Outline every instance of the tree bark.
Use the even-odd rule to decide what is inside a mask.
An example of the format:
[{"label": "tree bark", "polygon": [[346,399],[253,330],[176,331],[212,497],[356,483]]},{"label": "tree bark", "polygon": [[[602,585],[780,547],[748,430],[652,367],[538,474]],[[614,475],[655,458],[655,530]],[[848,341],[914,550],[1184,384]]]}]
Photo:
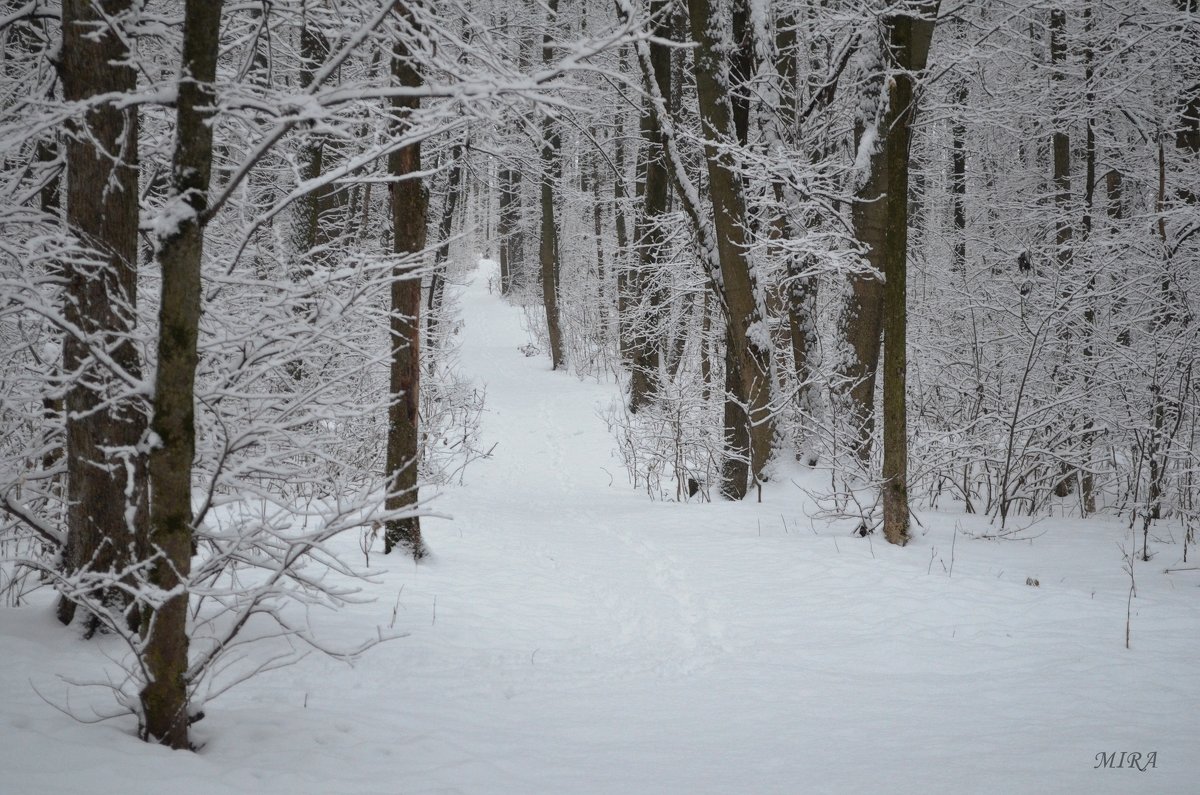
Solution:
[{"label": "tree bark", "polygon": [[[139,202],[138,179],[138,116],[136,108],[105,102],[94,105],[67,138],[66,222],[73,236],[92,253],[87,262],[78,257],[61,265],[67,284],[64,317],[83,337],[67,334],[63,341],[63,369],[71,381],[66,395],[67,521],[66,573],[94,577],[125,570],[135,558],[136,540],[145,534],[144,458],[135,450],[146,430],[146,407],[128,394],[127,379],[140,378],[140,359],[133,339],[136,323]],[[132,0],[66,0],[63,5],[62,75],[64,98],[70,102],[85,102],[102,95],[123,96],[136,91],[136,77],[121,28],[135,12]],[[129,596],[119,588],[98,584],[85,597],[118,612],[130,604]],[[74,619],[76,602],[64,597],[58,602],[58,618],[65,624]],[[123,373],[109,372],[92,356],[93,349],[105,352]],[[89,616],[89,633],[95,629],[99,619]]]},{"label": "tree bark", "polygon": [[[616,274],[616,312],[618,351],[623,361],[628,361],[632,351],[627,330],[631,296],[629,258],[629,244],[626,218],[627,208],[625,123],[625,114],[621,114],[617,120],[614,161],[616,170],[613,187],[613,211],[616,240],[613,268]],[[627,57],[624,48],[620,56],[622,71],[627,67]]]},{"label": "tree bark", "polygon": [[[388,160],[389,173],[396,181],[392,183],[393,251],[397,256],[391,288],[391,354],[389,418],[386,463],[389,491],[385,506],[389,511],[413,510],[418,500],[419,459],[420,453],[419,418],[421,302],[420,254],[426,246],[428,199],[421,175],[421,146],[419,140],[392,152]],[[400,545],[417,561],[428,554],[421,535],[419,516],[387,520],[385,524],[385,554]],[[393,47],[392,74],[396,84],[405,87],[419,87],[423,81],[404,37],[398,37]],[[414,97],[397,97],[392,100],[394,138],[402,139],[412,131],[412,112],[419,108],[420,100]],[[406,5],[398,5],[409,25],[416,26]]]},{"label": "tree bark", "polygon": [[499,240],[500,276],[500,289],[502,295],[508,295],[512,290],[513,253],[514,246],[512,240],[515,233],[517,210],[519,206],[519,185],[517,173],[507,167],[499,170],[499,205],[497,227],[497,236]]},{"label": "tree bark", "polygon": [[[883,74],[880,99],[887,105],[878,118],[877,139],[870,158],[870,170],[866,184],[859,190],[852,217],[858,237],[868,248],[867,259],[884,277],[883,286],[871,279],[856,279],[853,303],[858,313],[849,341],[859,354],[859,378],[852,390],[852,399],[862,419],[861,429],[870,431],[877,362],[882,331],[884,342],[882,503],[884,535],[889,542],[903,545],[908,539],[907,461],[908,457],[906,399],[906,284],[908,229],[908,184],[911,129],[915,114],[915,81],[925,68],[939,3],[935,1],[918,3],[914,15],[897,5],[882,18],[891,62]],[[869,436],[859,436],[859,455],[869,455]]]},{"label": "tree bark", "polygon": [[[560,271],[558,233],[555,217],[555,188],[561,177],[562,169],[559,134],[550,113],[543,111],[541,119],[542,146],[541,155],[542,175],[540,189],[541,217],[541,237],[539,249],[539,261],[541,269],[543,298],[553,370],[566,369],[566,364],[558,304]],[[557,21],[558,0],[550,0],[547,4],[548,13],[542,48],[543,65],[550,65],[553,59],[552,30]]]},{"label": "tree bark", "polygon": [[[1057,214],[1056,225],[1056,260],[1060,270],[1068,267],[1071,261],[1072,223],[1070,215],[1071,193],[1071,152],[1070,139],[1065,118],[1057,117],[1052,135],[1053,179]],[[1050,52],[1053,78],[1056,84],[1061,85],[1064,79],[1063,68],[1067,50],[1065,41],[1066,13],[1060,9],[1052,9],[1050,16]]]},{"label": "tree bark", "polygon": [[690,28],[695,43],[694,68],[712,206],[715,237],[715,259],[719,264],[719,286],[726,315],[728,384],[725,414],[726,459],[722,473],[722,493],[733,500],[746,497],[749,483],[740,448],[743,433],[748,434],[748,475],[759,479],[772,451],[775,426],[770,404],[771,384],[771,352],[759,287],[750,266],[746,243],[746,214],[742,180],[731,152],[719,143],[737,140],[738,132],[730,99],[732,84],[728,58],[729,44],[722,20],[731,18],[726,14],[714,13],[709,0],[689,0]]},{"label": "tree bark", "polygon": [[144,738],[179,749],[188,747],[188,681],[187,586],[191,565],[193,522],[191,502],[192,461],[195,449],[194,392],[201,301],[201,270],[213,147],[212,118],[216,108],[215,79],[222,0],[187,0],[184,13],[183,55],[176,110],[176,139],[169,202],[184,209],[175,228],[159,233],[156,258],[163,274],[152,429],[157,442],[150,455],[150,535],[147,548],[153,559],[149,583],[161,593],[170,594],[143,622],[144,658],[148,680],[141,693]]},{"label": "tree bark", "polygon": [[[658,323],[664,298],[656,285],[658,273],[662,267],[664,238],[661,223],[666,213],[670,194],[670,179],[663,149],[661,124],[650,108],[646,108],[641,119],[640,131],[643,144],[641,168],[641,212],[635,227],[635,243],[638,255],[638,265],[628,280],[630,309],[635,303],[643,308],[637,326],[627,317],[628,328],[627,359],[630,375],[629,407],[632,414],[649,405],[658,392],[661,357],[657,336],[652,328]],[[668,45],[652,40],[649,46],[654,79],[668,114],[672,105],[671,51]],[[670,21],[665,0],[652,0],[649,11],[656,20],[654,35],[663,40],[670,36]]]},{"label": "tree bark", "polygon": [[432,349],[437,343],[438,326],[445,287],[445,270],[449,261],[450,239],[453,231],[454,217],[460,203],[460,197],[464,189],[463,181],[463,160],[464,148],[462,140],[458,140],[452,147],[450,154],[451,163],[447,181],[447,192],[438,229],[438,248],[436,249],[434,267],[432,272],[428,299],[427,340]]}]

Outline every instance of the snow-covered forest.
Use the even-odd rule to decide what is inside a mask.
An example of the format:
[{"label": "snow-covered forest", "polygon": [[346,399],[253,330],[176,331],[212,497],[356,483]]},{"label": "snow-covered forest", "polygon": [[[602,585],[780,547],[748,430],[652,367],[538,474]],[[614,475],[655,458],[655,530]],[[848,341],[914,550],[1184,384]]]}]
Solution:
[{"label": "snow-covered forest", "polygon": [[0,0],[0,771],[4,792],[742,792],[1195,791],[1200,611],[1200,372],[1200,0]]}]

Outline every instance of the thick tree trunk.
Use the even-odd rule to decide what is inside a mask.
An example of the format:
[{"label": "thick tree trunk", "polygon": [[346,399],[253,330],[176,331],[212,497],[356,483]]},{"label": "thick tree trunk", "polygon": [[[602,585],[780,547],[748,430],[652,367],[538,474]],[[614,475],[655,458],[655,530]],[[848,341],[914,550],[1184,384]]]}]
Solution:
[{"label": "thick tree trunk", "polygon": [[688,0],[692,38],[697,44],[694,57],[694,68],[714,222],[715,252],[727,325],[727,365],[730,373],[726,382],[731,388],[725,412],[727,444],[736,445],[727,449],[728,464],[723,468],[722,493],[735,500],[746,496],[749,484],[736,462],[741,452],[737,447],[744,431],[749,437],[749,475],[759,479],[772,451],[775,426],[770,406],[771,384],[771,352],[759,287],[752,272],[746,247],[746,215],[742,180],[730,151],[719,145],[722,141],[737,141],[737,128],[730,100],[731,87],[730,65],[725,56],[730,47],[722,20],[731,18],[727,13],[714,13],[710,0]]},{"label": "thick tree trunk", "polygon": [[146,673],[149,679],[141,693],[145,738],[177,748],[188,748],[188,685],[187,582],[191,565],[193,521],[191,502],[192,463],[195,447],[194,392],[201,299],[201,269],[213,147],[212,115],[217,101],[213,87],[219,46],[220,0],[186,0],[182,64],[176,112],[176,134],[171,201],[187,206],[175,229],[162,233],[157,243],[157,259],[162,272],[162,291],[152,429],[158,440],[150,455],[150,535],[146,550],[155,556],[149,581],[159,592],[172,594],[144,621]]},{"label": "thick tree trunk", "polygon": [[[867,180],[859,190],[853,213],[855,231],[867,250],[868,261],[884,276],[884,284],[870,278],[856,278],[849,309],[847,337],[858,358],[851,370],[854,377],[851,398],[859,426],[858,451],[864,463],[868,458],[873,419],[875,377],[882,335],[886,345],[884,349],[882,494],[884,535],[890,543],[903,544],[908,540],[906,375],[907,369],[906,330],[906,281],[908,229],[908,183],[911,128],[915,114],[915,79],[925,68],[939,3],[935,1],[917,4],[915,17],[898,6],[882,18],[889,52],[882,57],[889,66],[882,70],[880,102],[887,103],[877,119],[876,140],[872,150]],[[859,129],[860,142],[865,130]]]},{"label": "thick tree trunk", "polygon": [[[71,384],[66,395],[67,518],[68,538],[64,559],[67,574],[85,573],[89,578],[123,570],[135,559],[136,540],[145,533],[144,459],[136,449],[146,430],[145,405],[127,394],[132,389],[127,380],[140,378],[140,361],[135,343],[139,205],[137,108],[105,103],[95,105],[67,138],[66,220],[72,235],[92,252],[87,261],[76,257],[62,266],[66,284],[65,319],[84,336],[64,335],[62,364]],[[135,10],[131,0],[66,0],[63,5],[62,73],[64,98],[70,102],[87,101],[101,95],[124,96],[136,90],[136,77],[121,30]],[[127,593],[100,583],[85,596],[118,613],[130,603]],[[75,602],[63,597],[58,604],[58,619],[69,624],[75,613]],[[107,372],[91,353],[102,350],[123,372]],[[89,632],[96,628],[97,616],[89,617]]]},{"label": "thick tree trunk", "polygon": [[[390,511],[413,510],[418,500],[419,457],[420,453],[419,418],[421,302],[420,253],[425,249],[428,206],[427,193],[421,177],[421,147],[418,141],[390,153],[388,161],[389,174],[396,180],[392,185],[393,250],[399,260],[393,271],[390,330],[391,351],[389,423],[385,466],[389,483],[389,493],[384,506]],[[421,535],[419,516],[388,520],[385,525],[385,555],[399,545],[417,561],[427,554]],[[393,47],[392,74],[397,84],[406,87],[419,87],[423,82],[404,39],[398,39]],[[394,138],[404,138],[411,130],[411,113],[419,107],[420,99],[411,97],[397,97],[392,100]]]},{"label": "thick tree trunk", "polygon": [[890,117],[894,114],[884,144],[887,170],[890,176],[886,202],[888,214],[883,312],[884,349],[882,500],[885,539],[894,544],[905,544],[909,537],[909,507],[907,495],[908,450],[906,385],[907,381],[907,318],[906,285],[908,242],[908,191],[909,157],[912,125],[916,114],[915,81],[926,65],[939,4],[935,1],[918,4],[921,17],[898,15],[890,18],[890,40],[899,68],[888,80]]}]

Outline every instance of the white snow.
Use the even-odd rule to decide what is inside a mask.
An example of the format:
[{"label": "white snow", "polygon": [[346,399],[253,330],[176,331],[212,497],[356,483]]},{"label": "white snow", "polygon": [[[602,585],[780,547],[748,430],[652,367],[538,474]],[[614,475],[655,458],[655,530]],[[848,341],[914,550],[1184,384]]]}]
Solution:
[{"label": "white snow", "polygon": [[[93,680],[117,649],[112,638],[84,643],[54,623],[49,590],[37,592],[33,607],[0,609],[0,791],[8,793],[665,793],[1196,792],[1198,785],[1200,572],[1163,573],[1178,559],[1178,544],[1152,543],[1159,556],[1137,565],[1131,650],[1123,648],[1128,586],[1118,542],[1130,540],[1117,522],[1044,519],[1026,532],[1033,541],[988,541],[968,536],[994,530],[978,517],[920,512],[929,532],[901,550],[804,517],[813,506],[790,479],[817,486],[817,475],[795,470],[766,487],[762,503],[657,504],[628,488],[597,410],[615,398],[616,386],[583,382],[522,354],[521,312],[486,291],[492,264],[488,262],[462,291],[462,369],[488,388],[483,447],[496,443],[492,459],[471,465],[465,486],[449,489],[433,506],[455,518],[424,521],[433,560],[420,566],[373,554],[391,568],[374,588],[378,601],[316,618],[324,635],[353,642],[392,622],[409,636],[372,649],[354,668],[317,656],[253,680],[215,701],[193,731],[200,753],[172,752],[136,741],[130,717],[87,726],[51,708],[33,689],[87,717],[89,703],[104,705],[104,694],[66,686],[56,675]],[[1095,769],[1098,753],[1157,752],[1154,769]]]}]

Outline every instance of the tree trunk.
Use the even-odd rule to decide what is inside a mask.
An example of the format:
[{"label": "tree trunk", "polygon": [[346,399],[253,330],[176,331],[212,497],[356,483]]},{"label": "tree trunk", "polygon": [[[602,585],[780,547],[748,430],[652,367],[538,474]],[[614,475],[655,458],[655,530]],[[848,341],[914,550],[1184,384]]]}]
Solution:
[{"label": "tree trunk", "polygon": [[[89,578],[126,569],[135,558],[136,540],[145,534],[144,458],[135,450],[146,430],[145,405],[129,396],[129,382],[140,378],[140,359],[135,343],[139,205],[138,176],[138,109],[105,102],[94,106],[66,139],[67,178],[66,217],[71,234],[92,253],[86,261],[80,256],[61,265],[66,282],[65,319],[84,336],[64,335],[63,368],[71,382],[66,395],[67,521],[66,574],[87,573]],[[98,96],[124,97],[136,90],[136,77],[121,29],[135,9],[131,0],[67,0],[63,5],[62,75],[64,98],[69,102],[89,101]],[[118,613],[129,604],[128,594],[117,588],[101,585],[88,591],[84,597]],[[69,624],[75,613],[76,601],[63,597],[58,604],[58,619]],[[93,349],[105,352],[122,372],[108,372],[92,355]],[[90,634],[100,620],[94,615],[88,618]],[[125,622],[136,624],[136,617],[129,615]]]},{"label": "tree trunk", "polygon": [[714,14],[709,0],[688,0],[692,39],[698,44],[693,58],[714,224],[715,251],[707,254],[719,263],[720,289],[727,321],[727,383],[730,388],[725,413],[728,464],[723,468],[721,492],[731,499],[745,498],[749,483],[737,461],[743,432],[749,435],[749,475],[758,480],[771,454],[775,425],[770,406],[771,380],[771,351],[759,287],[750,266],[746,243],[746,214],[742,180],[730,151],[719,143],[738,140],[731,100],[730,65],[726,58],[730,43],[720,21],[728,14]]},{"label": "tree trunk", "polygon": [[[293,228],[293,242],[297,259],[300,264],[291,275],[294,281],[301,281],[312,272],[313,250],[321,240],[321,211],[328,201],[325,195],[330,191],[327,187],[305,193],[294,203]],[[302,90],[309,87],[317,70],[328,55],[330,45],[318,20],[313,17],[313,0],[305,0],[300,37],[299,83]],[[307,182],[319,178],[324,170],[325,136],[309,132],[299,153],[301,182]]]},{"label": "tree trunk", "polygon": [[[908,183],[911,128],[915,115],[915,80],[926,64],[938,7],[937,1],[919,3],[914,17],[897,7],[882,18],[890,53],[882,57],[892,61],[882,73],[881,100],[887,107],[879,114],[867,181],[859,191],[853,213],[854,226],[861,242],[868,247],[867,259],[884,277],[884,285],[873,279],[856,278],[848,337],[858,356],[856,379],[850,396],[860,419],[859,453],[865,461],[868,456],[876,370],[881,332],[886,343],[884,350],[882,502],[885,538],[891,543],[904,544],[908,540],[906,374],[906,286],[908,223]],[[866,131],[859,129],[860,142]]]},{"label": "tree trunk", "polygon": [[[316,265],[327,263],[329,258],[329,236],[326,228],[328,220],[321,217],[330,204],[330,187],[324,186],[317,189],[310,189],[296,200],[293,206],[291,243],[293,248],[288,275],[294,284],[303,285],[313,273]],[[298,77],[301,89],[308,89],[317,70],[328,55],[329,44],[318,19],[314,18],[314,0],[305,0],[302,12]],[[308,130],[298,154],[300,183],[308,183],[321,177],[325,163],[326,137]],[[303,323],[312,311],[312,300],[306,297],[298,300],[290,308],[297,321]],[[299,358],[286,363],[286,369],[291,377],[298,381],[307,375],[303,360]]]},{"label": "tree trunk", "polygon": [[499,240],[500,276],[500,288],[502,296],[511,293],[513,267],[512,252],[514,248],[512,240],[516,224],[516,210],[519,206],[519,185],[516,174],[512,169],[504,168],[499,171],[499,204],[497,228],[497,236]]},{"label": "tree trunk", "polygon": [[[817,280],[814,274],[814,259],[783,248],[781,253],[786,274],[786,295],[788,327],[793,358],[796,404],[804,414],[811,417],[817,404],[814,361],[818,345],[816,323]],[[772,83],[764,81],[757,91],[764,96],[765,106],[759,110],[763,136],[768,147],[779,153],[794,145],[797,122],[798,77],[796,68],[797,18],[794,10],[788,10],[777,20],[777,31],[773,44],[774,63],[761,65],[772,70]],[[778,176],[772,180],[772,193],[777,207],[768,232],[772,240],[783,243],[800,239],[806,234],[797,216],[801,199],[786,178]],[[767,30],[756,27],[756,34],[762,38],[756,46],[765,51],[772,49],[766,38]],[[821,109],[833,98],[833,91],[818,94]],[[813,152],[814,161],[822,156],[819,152]],[[824,63],[814,62],[822,70]]]},{"label": "tree trunk", "polygon": [[[662,130],[656,115],[647,107],[641,119],[640,131],[643,144],[641,169],[641,213],[635,228],[635,243],[638,254],[638,266],[628,281],[631,292],[629,301],[642,307],[639,326],[628,329],[627,360],[630,371],[629,411],[635,413],[649,404],[657,394],[661,361],[657,335],[652,332],[659,320],[664,297],[656,282],[662,265],[664,239],[661,223],[666,213],[670,192],[670,179],[663,149]],[[669,45],[651,40],[650,48],[653,77],[669,114],[672,101],[671,54]],[[655,37],[668,38],[670,21],[665,0],[652,0],[649,10],[656,19]]]},{"label": "tree trunk", "polygon": [[445,270],[448,266],[450,244],[449,240],[452,234],[455,214],[460,204],[460,197],[463,191],[463,144],[461,140],[455,142],[450,153],[451,165],[447,180],[447,193],[438,230],[438,247],[435,253],[435,261],[432,273],[428,299],[427,340],[432,349],[437,343],[438,326],[445,287]]},{"label": "tree trunk", "polygon": [[608,279],[604,248],[602,185],[600,176],[599,157],[593,158],[592,169],[593,193],[593,230],[596,248],[596,267],[598,314],[601,344],[606,347],[609,339],[609,319],[610,315],[607,283]]},{"label": "tree trunk", "polygon": [[[626,169],[626,148],[624,132],[625,115],[621,114],[616,122],[614,163],[616,171],[613,188],[613,210],[616,239],[616,249],[613,268],[616,274],[616,312],[618,351],[622,361],[628,361],[632,351],[628,332],[631,288],[629,281],[629,244],[626,217],[627,208]],[[627,67],[627,57],[623,48],[621,55],[622,71]]]},{"label": "tree trunk", "polygon": [[[413,510],[418,500],[420,441],[419,430],[421,271],[420,253],[425,249],[428,206],[427,193],[421,177],[421,147],[418,141],[390,153],[388,160],[389,174],[398,181],[392,183],[393,251],[399,260],[393,270],[390,329],[391,353],[389,423],[385,465],[390,491],[384,505],[390,511]],[[427,554],[421,535],[419,516],[387,520],[385,524],[385,555],[399,545],[417,561]],[[416,88],[423,83],[405,38],[398,38],[392,48],[392,75],[398,86]],[[400,140],[411,131],[411,113],[420,106],[420,98],[397,97],[392,99],[393,137]],[[400,5],[400,13],[415,27],[408,8]]]},{"label": "tree trunk", "polygon": [[[543,297],[553,370],[566,369],[566,365],[558,304],[560,271],[558,233],[555,217],[555,188],[561,177],[562,169],[559,134],[550,113],[543,111],[541,118],[541,131],[542,137],[541,156],[542,174],[540,190],[541,216],[541,237],[539,251]],[[549,0],[547,7],[548,13],[542,47],[542,64],[548,66],[553,61],[552,30],[557,23],[558,0]]]},{"label": "tree trunk", "polygon": [[[1052,177],[1055,190],[1056,222],[1056,261],[1061,271],[1069,266],[1071,261],[1072,224],[1070,216],[1071,192],[1071,179],[1070,140],[1066,120],[1059,115],[1055,119],[1051,142],[1052,146],[1053,168]],[[1052,9],[1050,16],[1050,51],[1053,79],[1060,86],[1064,80],[1063,67],[1066,57],[1065,31],[1066,15],[1062,9]]]},{"label": "tree trunk", "polygon": [[966,218],[966,126],[962,114],[966,112],[968,97],[968,86],[965,79],[960,79],[955,88],[954,93],[955,111],[956,115],[951,125],[952,146],[951,151],[952,160],[950,185],[954,234],[951,268],[953,273],[965,276],[967,255]]},{"label": "tree trunk", "polygon": [[[851,355],[845,362],[841,374],[848,385],[846,412],[850,424],[851,444],[863,470],[869,471],[876,423],[875,406],[876,381],[882,340],[883,284],[875,274],[857,274],[851,277],[851,290],[844,309],[844,333]],[[855,236],[864,248],[867,262],[883,277],[886,271],[885,257],[887,250],[889,172],[885,142],[897,109],[889,107],[888,112],[880,113],[878,107],[884,102],[886,59],[886,53],[877,53],[873,77],[866,89],[875,117],[869,120],[858,119],[855,124],[855,148],[871,147],[868,171],[858,185],[851,211],[851,219]]]},{"label": "tree trunk", "polygon": [[186,0],[185,9],[182,64],[176,111],[176,136],[171,201],[188,207],[175,228],[159,234],[156,257],[162,272],[162,293],[152,429],[158,442],[150,454],[150,537],[147,547],[156,557],[150,573],[150,584],[161,593],[172,593],[143,623],[147,683],[141,693],[145,737],[177,749],[188,747],[188,684],[187,583],[191,565],[193,522],[191,502],[192,463],[195,447],[194,392],[201,299],[201,268],[213,149],[212,118],[217,99],[213,87],[219,48],[220,0]]}]

